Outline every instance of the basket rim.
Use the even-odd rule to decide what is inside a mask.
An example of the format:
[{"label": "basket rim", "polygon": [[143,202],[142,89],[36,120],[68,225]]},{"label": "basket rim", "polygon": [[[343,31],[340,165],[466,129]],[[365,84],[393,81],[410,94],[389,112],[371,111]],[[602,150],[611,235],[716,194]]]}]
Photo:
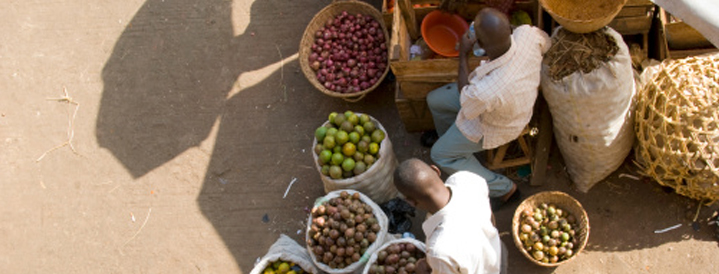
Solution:
[{"label": "basket rim", "polygon": [[575,19],[569,19],[564,16],[559,14],[546,4],[548,0],[539,0],[540,4],[544,10],[548,12],[553,17],[558,17],[565,21],[575,23],[588,23],[598,21],[605,20],[609,17],[613,18],[619,13],[628,0],[622,0],[621,5],[617,5],[611,12],[601,17],[597,17],[590,19],[581,20]]},{"label": "basket rim", "polygon": [[[522,201],[515,211],[512,220],[512,237],[516,247],[526,258],[538,265],[546,267],[555,267],[573,260],[578,256],[580,252],[584,250],[588,241],[590,233],[590,224],[586,211],[579,201],[567,193],[560,191],[543,191],[534,194]],[[584,226],[585,233],[582,234],[579,245],[576,250],[575,254],[568,259],[554,263],[546,263],[538,261],[531,256],[523,247],[517,232],[519,228],[519,220],[521,216],[521,212],[519,209],[537,201],[541,198],[551,196],[558,197],[578,206],[581,211],[581,217],[577,220],[581,220],[580,227]],[[572,212],[575,216],[579,217],[576,212]]]},{"label": "basket rim", "polygon": [[348,101],[354,98],[358,100],[362,99],[365,95],[378,87],[386,77],[390,70],[389,57],[387,58],[385,70],[375,84],[364,90],[353,93],[340,93],[332,91],[324,87],[316,78],[314,73],[310,76],[311,67],[310,69],[307,59],[310,49],[303,47],[303,45],[314,41],[313,35],[315,28],[310,32],[310,27],[314,25],[320,17],[329,14],[335,16],[340,13],[336,8],[346,6],[344,7],[358,6],[371,10],[368,15],[372,16],[380,25],[381,30],[384,35],[388,53],[389,49],[389,34],[380,11],[370,4],[355,0],[348,0],[346,1],[335,1],[331,3],[318,12],[307,25],[300,41],[299,51],[300,67],[308,81],[317,89],[323,93],[332,97],[342,98]]}]

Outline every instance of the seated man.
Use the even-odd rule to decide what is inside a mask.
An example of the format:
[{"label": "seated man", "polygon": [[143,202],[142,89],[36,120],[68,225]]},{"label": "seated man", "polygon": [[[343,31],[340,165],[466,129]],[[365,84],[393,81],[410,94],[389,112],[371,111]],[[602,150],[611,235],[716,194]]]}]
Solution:
[{"label": "seated man", "polygon": [[435,166],[430,166],[418,159],[414,158],[402,162],[396,170],[394,184],[403,195],[408,203],[431,214],[421,226],[426,236],[426,259],[420,259],[417,263],[416,272],[420,274],[427,273],[506,273],[506,264],[507,252],[492,221],[493,215],[490,209],[487,184],[484,179],[471,172],[460,171],[450,176],[444,184],[441,178],[439,169]]},{"label": "seated man", "polygon": [[[517,138],[530,120],[540,84],[540,72],[543,55],[549,48],[551,42],[547,34],[536,27],[525,25],[512,29],[506,16],[495,9],[485,8],[476,15],[474,25],[476,40],[472,40],[468,32],[463,36],[460,43],[458,81],[439,88],[428,94],[427,102],[434,119],[436,132],[426,132],[422,137],[423,146],[432,146],[431,158],[445,173],[452,174],[461,170],[470,171],[484,178],[489,185],[489,195],[498,206],[513,196],[516,191],[516,184],[506,177],[495,173],[483,167],[473,154],[479,151],[496,148]],[[489,60],[468,74],[467,55],[472,49],[475,42],[486,51]]]}]

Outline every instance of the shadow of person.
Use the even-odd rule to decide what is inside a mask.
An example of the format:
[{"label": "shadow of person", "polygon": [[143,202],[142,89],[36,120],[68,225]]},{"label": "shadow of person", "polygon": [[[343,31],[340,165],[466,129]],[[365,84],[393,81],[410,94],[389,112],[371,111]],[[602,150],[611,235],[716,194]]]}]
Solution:
[{"label": "shadow of person", "polygon": [[232,2],[223,0],[199,1],[182,0],[178,1],[148,0],[140,8],[119,38],[102,72],[104,87],[96,127],[96,136],[100,146],[109,150],[135,178],[142,176],[206,139],[217,117],[221,113],[227,94],[240,71],[254,69],[265,64],[244,61],[237,49],[241,41],[234,37],[231,19]]}]

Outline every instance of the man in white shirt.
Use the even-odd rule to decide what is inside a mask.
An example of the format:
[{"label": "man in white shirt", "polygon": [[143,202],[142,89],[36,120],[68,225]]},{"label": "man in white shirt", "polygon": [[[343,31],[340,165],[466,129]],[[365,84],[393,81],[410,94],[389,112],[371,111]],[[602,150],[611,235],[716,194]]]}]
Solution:
[{"label": "man in white shirt", "polygon": [[418,159],[414,158],[402,162],[396,171],[395,186],[405,196],[405,200],[410,204],[431,214],[421,225],[426,236],[426,258],[418,261],[416,270],[417,274],[430,273],[506,273],[506,248],[501,241],[497,230],[493,224],[493,215],[490,209],[487,184],[484,179],[471,172],[459,171],[449,177],[445,183],[441,180],[439,167],[429,165]]},{"label": "man in white shirt", "polygon": [[[468,34],[463,35],[460,43],[459,56],[458,82],[449,84],[430,92],[427,97],[427,102],[433,116],[437,138],[430,137],[431,133],[422,136],[423,145],[432,146],[431,158],[445,173],[452,174],[461,170],[473,172],[486,180],[489,187],[489,196],[494,198],[493,202],[500,204],[516,196],[516,184],[506,177],[488,170],[474,157],[474,153],[498,147],[517,138],[530,120],[540,84],[540,73],[543,54],[549,49],[551,42],[548,35],[543,31],[533,26],[523,25],[513,30],[505,14],[491,8],[484,8],[475,17],[474,26],[476,39],[470,38]],[[467,56],[472,49],[475,42],[484,49],[490,59],[468,74]]]}]

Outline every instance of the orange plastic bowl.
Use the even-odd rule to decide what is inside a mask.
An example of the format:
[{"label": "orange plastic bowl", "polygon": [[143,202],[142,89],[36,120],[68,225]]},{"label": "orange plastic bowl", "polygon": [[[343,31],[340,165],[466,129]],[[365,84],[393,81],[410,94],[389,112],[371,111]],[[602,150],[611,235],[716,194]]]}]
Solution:
[{"label": "orange plastic bowl", "polygon": [[446,57],[455,57],[459,55],[458,51],[455,47],[461,37],[468,29],[469,25],[462,17],[458,15],[440,11],[441,10],[435,10],[426,15],[421,24],[421,34],[428,46],[436,53]]}]

